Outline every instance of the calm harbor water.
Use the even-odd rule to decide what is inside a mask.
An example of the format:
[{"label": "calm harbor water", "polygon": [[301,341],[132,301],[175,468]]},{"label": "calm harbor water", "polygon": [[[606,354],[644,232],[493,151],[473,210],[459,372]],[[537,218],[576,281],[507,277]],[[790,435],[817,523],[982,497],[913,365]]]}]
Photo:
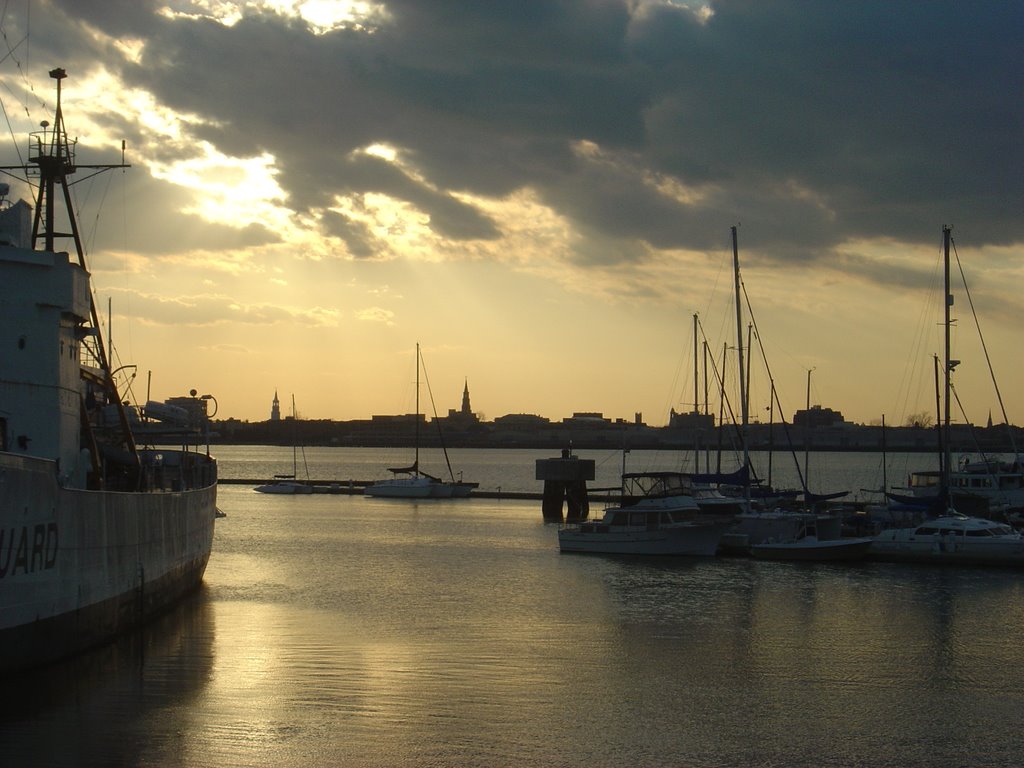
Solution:
[{"label": "calm harbor water", "polygon": [[[53,670],[7,682],[0,712],[0,751],[5,765],[66,766],[1019,766],[1024,759],[1018,719],[1024,708],[1024,592],[1019,572],[911,567],[886,564],[800,565],[743,560],[632,559],[559,555],[555,527],[542,523],[538,502],[480,500],[396,501],[343,495],[263,496],[244,486],[222,485],[214,554],[201,593],[146,631]],[[507,452],[478,452],[460,455],[467,480],[507,463],[497,478],[527,477],[525,490],[537,490],[532,461],[547,452],[524,453],[525,470]],[[272,475],[291,450],[224,447],[220,451],[223,475],[244,477],[265,460]],[[381,452],[363,451],[367,472],[339,472],[338,477],[379,477]]]}]

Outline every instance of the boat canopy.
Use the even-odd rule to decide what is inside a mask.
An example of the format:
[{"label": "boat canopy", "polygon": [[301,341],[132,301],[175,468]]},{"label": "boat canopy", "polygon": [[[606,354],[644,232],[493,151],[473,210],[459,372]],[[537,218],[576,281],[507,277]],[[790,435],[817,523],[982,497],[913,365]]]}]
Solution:
[{"label": "boat canopy", "polygon": [[746,485],[749,481],[750,476],[749,465],[744,465],[732,473],[695,473],[687,475],[693,483],[707,484],[732,485]]}]

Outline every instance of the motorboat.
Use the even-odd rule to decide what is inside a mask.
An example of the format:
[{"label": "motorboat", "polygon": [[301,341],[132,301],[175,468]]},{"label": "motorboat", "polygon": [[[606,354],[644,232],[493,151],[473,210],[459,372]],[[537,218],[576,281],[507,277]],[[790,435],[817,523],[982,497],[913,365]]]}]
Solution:
[{"label": "motorboat", "polygon": [[804,525],[795,537],[780,541],[770,540],[750,546],[750,554],[757,558],[762,559],[813,562],[861,560],[866,556],[873,542],[873,538],[867,537],[819,538],[816,525]]},{"label": "motorboat", "polygon": [[641,505],[625,508],[618,507],[606,509],[602,519],[566,525],[557,532],[561,552],[598,553],[634,555],[670,555],[710,557],[716,554],[721,537],[727,527],[727,522],[711,520],[696,520],[689,517],[691,510],[674,510],[665,499],[650,505]]},{"label": "motorboat", "polygon": [[[1002,511],[1015,511],[1024,509],[1024,468],[1018,460],[1010,461],[985,457],[980,460],[973,460],[963,455],[949,471],[949,492],[956,506],[963,511],[993,512]],[[930,502],[938,503],[942,485],[942,473],[937,470],[920,470],[909,473],[907,487],[895,490],[903,495],[893,494],[899,499],[912,504],[916,502],[924,505]]]},{"label": "motorboat", "polygon": [[576,552],[639,555],[678,555],[711,557],[716,554],[721,537],[728,527],[728,520],[702,517],[697,500],[680,485],[686,476],[673,472],[654,472],[650,473],[627,473],[623,475],[623,498],[620,504],[606,508],[601,520],[587,520],[568,524],[557,532],[561,552]]},{"label": "motorboat", "polygon": [[943,516],[926,521],[915,527],[883,530],[873,538],[868,554],[874,559],[893,561],[905,561],[947,564],[1024,566],[1024,537],[1007,524],[976,517],[948,513]]},{"label": "motorboat", "polygon": [[722,551],[732,554],[750,554],[755,546],[770,543],[795,541],[805,535],[807,530],[813,530],[815,537],[820,540],[836,540],[841,537],[842,518],[838,514],[827,512],[820,513],[802,510],[775,509],[771,510],[754,510],[739,514],[732,518],[730,526],[722,540]]}]

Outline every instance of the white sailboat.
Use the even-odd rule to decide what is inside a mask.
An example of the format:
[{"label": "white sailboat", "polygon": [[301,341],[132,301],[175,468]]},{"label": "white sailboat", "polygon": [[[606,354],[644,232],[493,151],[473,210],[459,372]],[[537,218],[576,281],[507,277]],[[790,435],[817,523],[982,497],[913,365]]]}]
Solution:
[{"label": "white sailboat", "polygon": [[[308,482],[308,471],[307,475],[307,482],[303,483],[297,479],[297,457],[298,445],[297,434],[293,431],[293,469],[291,474],[276,474],[272,482],[255,487],[256,492],[268,494],[293,495],[312,494],[314,489]],[[297,416],[294,395],[292,395],[292,410],[293,430],[297,431]]]},{"label": "white sailboat", "polygon": [[[446,481],[422,471],[419,466],[420,426],[420,378],[421,358],[420,345],[416,344],[416,405],[414,443],[414,462],[411,466],[387,468],[392,477],[372,483],[364,489],[364,495],[385,498],[466,498],[478,484],[454,479],[449,461],[447,466],[452,477],[450,481]],[[445,456],[447,462],[447,450]]]},{"label": "white sailboat", "polygon": [[[744,481],[743,511],[736,515],[732,527],[722,540],[723,548],[735,551],[749,550],[754,546],[771,542],[794,542],[805,537],[809,526],[815,531],[815,538],[826,539],[838,538],[840,533],[840,522],[838,516],[824,514],[820,515],[811,510],[759,509],[752,504],[749,474]],[[733,251],[737,338],[739,353],[739,374],[741,409],[741,440],[743,451],[743,468],[749,472],[749,457],[746,432],[749,421],[749,407],[747,401],[743,357],[744,341],[743,337],[742,296],[737,233],[737,229],[734,225],[731,229]],[[805,497],[809,496],[805,483]],[[775,397],[774,384],[771,395]]]},{"label": "white sailboat", "polygon": [[955,508],[956,498],[953,494],[950,442],[952,372],[959,362],[951,359],[950,333],[953,298],[950,286],[950,227],[943,226],[944,282],[944,399],[943,408],[941,465],[936,500],[940,514],[913,527],[893,528],[883,531],[874,537],[869,553],[877,559],[948,564],[992,565],[1024,567],[1024,537],[1008,525],[983,518],[959,514]]}]

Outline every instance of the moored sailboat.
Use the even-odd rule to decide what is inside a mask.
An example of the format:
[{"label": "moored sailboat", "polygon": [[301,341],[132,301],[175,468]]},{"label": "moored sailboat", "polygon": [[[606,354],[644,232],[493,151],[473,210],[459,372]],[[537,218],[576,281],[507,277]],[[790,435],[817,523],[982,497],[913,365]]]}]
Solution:
[{"label": "moored sailboat", "polygon": [[[422,471],[419,465],[420,431],[421,414],[420,409],[420,380],[421,358],[420,345],[416,344],[416,409],[414,425],[414,460],[411,466],[388,468],[393,477],[371,483],[364,490],[364,495],[383,498],[467,498],[479,484],[455,479],[448,462],[451,481],[446,481]],[[445,455],[447,461],[447,449]]]},{"label": "moored sailboat", "polygon": [[[275,474],[273,481],[257,486],[253,489],[257,492],[268,494],[289,495],[301,495],[313,493],[313,487],[308,481],[308,470],[307,474],[307,482],[298,481],[298,460],[297,413],[295,405],[295,399],[293,394],[292,399],[292,416],[293,438],[292,443],[293,461],[292,474]],[[275,392],[275,403],[277,397]],[[305,452],[303,456],[305,461]]]},{"label": "moored sailboat", "polygon": [[993,565],[1024,567],[1024,536],[1007,525],[981,517],[962,515],[955,508],[956,498],[952,492],[952,475],[950,441],[952,374],[959,361],[952,359],[950,334],[953,299],[950,283],[950,227],[943,226],[944,300],[943,414],[941,429],[940,471],[935,495],[931,499],[933,509],[938,509],[940,513],[916,526],[886,529],[875,536],[869,554],[877,559],[947,564]]}]

